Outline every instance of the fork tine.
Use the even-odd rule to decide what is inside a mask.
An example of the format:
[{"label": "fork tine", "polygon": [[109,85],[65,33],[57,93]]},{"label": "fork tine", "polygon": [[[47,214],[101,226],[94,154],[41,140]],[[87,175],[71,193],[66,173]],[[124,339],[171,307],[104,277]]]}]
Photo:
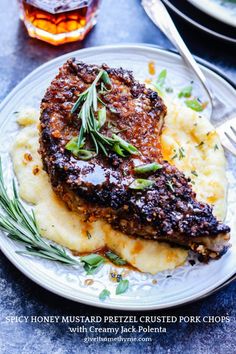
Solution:
[{"label": "fork tine", "polygon": [[233,145],[236,144],[236,138],[235,137],[230,135],[229,132],[225,131],[224,133],[229,140]]},{"label": "fork tine", "polygon": [[222,142],[222,145],[230,152],[234,155],[236,156],[236,149],[229,141],[227,142]]},{"label": "fork tine", "polygon": [[221,142],[224,147],[234,155],[236,156],[236,150],[235,146],[231,143],[231,139],[230,139],[228,134],[226,132],[224,136],[225,137],[221,137]]},{"label": "fork tine", "polygon": [[223,146],[228,150],[234,155],[236,156],[236,127],[235,129],[236,123],[236,117],[235,115],[230,119],[228,120],[216,128],[217,133],[219,134],[220,140]]},{"label": "fork tine", "polygon": [[229,143],[230,144],[228,144],[224,147],[235,156],[236,156],[236,150],[233,146],[233,145]]},{"label": "fork tine", "polygon": [[236,129],[232,126],[230,126],[231,129],[236,136]]}]

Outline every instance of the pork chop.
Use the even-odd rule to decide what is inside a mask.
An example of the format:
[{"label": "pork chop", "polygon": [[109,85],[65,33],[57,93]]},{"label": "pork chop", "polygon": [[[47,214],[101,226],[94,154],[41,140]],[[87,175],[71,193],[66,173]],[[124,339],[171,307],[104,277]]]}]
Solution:
[{"label": "pork chop", "polygon": [[[93,221],[99,218],[105,219],[112,227],[132,236],[169,242],[187,247],[200,254],[205,260],[219,257],[227,250],[230,230],[228,226],[216,220],[212,213],[212,206],[197,201],[188,178],[174,166],[163,160],[160,145],[160,136],[166,112],[166,107],[158,94],[135,80],[131,72],[123,69],[110,68],[105,64],[101,66],[85,64],[70,58],[60,69],[59,73],[48,88],[41,104],[40,131],[40,151],[45,169],[49,175],[53,189],[67,204],[70,209],[84,214],[86,220]],[[139,153],[123,157],[118,155],[110,149],[106,155],[101,151],[87,160],[83,160],[67,150],[66,146],[74,137],[78,136],[81,126],[81,120],[77,117],[78,112],[70,113],[80,94],[90,87],[100,70],[105,70],[109,76],[112,85],[110,90],[106,90],[99,96],[106,106],[107,112],[106,122],[101,128],[101,133],[106,136],[110,136],[114,132],[120,137],[134,146]],[[158,163],[162,166],[155,171],[143,173],[135,172],[135,167],[148,164],[154,162]],[[151,182],[148,188],[135,189],[131,187],[136,180],[141,178]],[[92,144],[88,136],[86,146],[91,148]]]}]

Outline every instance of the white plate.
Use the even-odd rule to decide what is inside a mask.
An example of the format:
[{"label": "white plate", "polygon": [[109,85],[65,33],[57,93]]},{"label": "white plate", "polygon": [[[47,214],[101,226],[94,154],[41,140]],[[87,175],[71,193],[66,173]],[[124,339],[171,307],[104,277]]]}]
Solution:
[{"label": "white plate", "polygon": [[234,27],[236,27],[236,2],[224,0],[188,0],[188,1],[202,11],[211,16],[225,23]]},{"label": "white plate", "polygon": [[[236,253],[235,230],[233,223],[233,213],[236,208],[235,185],[236,177],[233,177],[232,162],[229,158],[230,168],[228,172],[230,178],[228,210],[226,222],[232,227],[232,237],[233,247],[218,261],[213,261],[208,264],[185,265],[173,271],[165,271],[154,276],[133,271],[129,274],[130,288],[128,292],[119,296],[112,296],[104,302],[99,302],[98,295],[105,286],[111,289],[113,294],[115,285],[108,280],[110,265],[105,265],[94,277],[94,284],[86,287],[84,282],[87,277],[81,267],[77,269],[37,258],[28,258],[15,253],[21,246],[7,238],[4,234],[0,233],[1,247],[3,252],[15,266],[31,279],[48,290],[67,298],[80,302],[96,306],[119,309],[135,310],[159,309],[178,305],[194,300],[209,293],[227,280],[234,274],[236,267]],[[111,66],[116,67],[120,66],[133,70],[136,78],[142,80],[146,78],[148,74],[147,65],[150,60],[156,60],[157,72],[165,67],[168,71],[168,75],[174,86],[182,86],[192,80],[192,76],[178,55],[156,48],[138,45],[113,46],[99,47],[81,50],[59,57],[43,65],[34,71],[19,84],[8,96],[2,104],[0,116],[0,151],[3,161],[5,179],[10,187],[13,172],[8,150],[18,130],[13,112],[25,106],[39,107],[41,97],[60,66],[70,57],[74,56],[88,63],[101,63],[105,62]],[[216,93],[231,108],[235,101],[235,91],[227,82],[214,72],[202,66],[202,69],[214,88]],[[153,279],[157,279],[157,283],[153,284]]]}]

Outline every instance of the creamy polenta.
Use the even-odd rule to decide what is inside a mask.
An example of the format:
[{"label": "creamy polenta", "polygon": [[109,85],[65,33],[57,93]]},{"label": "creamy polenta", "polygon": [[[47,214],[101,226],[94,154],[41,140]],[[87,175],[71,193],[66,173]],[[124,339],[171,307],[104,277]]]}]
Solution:
[{"label": "creamy polenta", "polygon": [[[37,128],[38,114],[33,109],[19,113],[18,123],[23,126],[14,143],[12,150],[14,169],[18,179],[20,196],[27,202],[33,204],[36,217],[40,231],[43,236],[79,253],[92,252],[106,246],[139,270],[143,272],[148,272],[153,274],[166,269],[172,269],[184,263],[187,257],[187,251],[177,247],[173,247],[166,243],[149,240],[136,239],[114,230],[105,221],[97,221],[92,223],[84,222],[80,215],[69,210],[65,204],[56,196],[51,187],[47,174],[42,168],[42,163],[38,151],[38,132]],[[198,199],[214,205],[214,213],[218,218],[223,219],[225,212],[226,189],[225,162],[223,150],[216,133],[205,117],[199,118],[197,114],[189,109],[181,107],[176,103],[172,103],[167,106],[169,107],[161,140],[164,158],[186,173],[193,182],[193,188],[197,193]]]}]

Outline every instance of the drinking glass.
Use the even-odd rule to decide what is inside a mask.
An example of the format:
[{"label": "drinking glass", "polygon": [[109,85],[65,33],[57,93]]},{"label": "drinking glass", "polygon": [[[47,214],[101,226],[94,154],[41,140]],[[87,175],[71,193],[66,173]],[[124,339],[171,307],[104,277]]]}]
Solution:
[{"label": "drinking glass", "polygon": [[24,22],[30,36],[45,41],[54,45],[58,45],[73,41],[82,40],[89,31],[96,23],[100,0],[19,0],[20,10],[20,15]]}]

